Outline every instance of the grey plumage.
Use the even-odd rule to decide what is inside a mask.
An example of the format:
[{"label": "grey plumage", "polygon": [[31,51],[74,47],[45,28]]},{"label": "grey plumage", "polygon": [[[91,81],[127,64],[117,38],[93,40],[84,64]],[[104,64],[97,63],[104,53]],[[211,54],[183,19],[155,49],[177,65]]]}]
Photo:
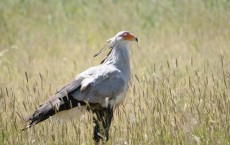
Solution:
[{"label": "grey plumage", "polygon": [[103,120],[102,117],[107,115],[108,121],[104,123],[103,127],[106,131],[105,135],[108,140],[108,129],[111,123],[112,117],[113,115],[111,114],[114,106],[120,103],[124,98],[126,92],[128,88],[128,82],[130,78],[130,69],[128,47],[130,41],[135,40],[137,41],[137,38],[132,34],[126,31],[122,31],[112,38],[108,40],[108,45],[111,49],[111,50],[107,57],[103,61],[100,65],[90,68],[84,71],[75,77],[75,79],[58,91],[47,101],[36,110],[33,114],[28,117],[27,121],[30,121],[29,125],[25,129],[29,128],[34,125],[45,120],[51,116],[61,111],[70,109],[75,107],[82,106],[86,106],[87,109],[92,111],[97,114],[97,119],[94,119],[94,123],[96,124],[94,138],[95,141],[99,141],[101,137],[100,138],[97,134],[101,132],[99,128],[99,124],[97,121]]}]

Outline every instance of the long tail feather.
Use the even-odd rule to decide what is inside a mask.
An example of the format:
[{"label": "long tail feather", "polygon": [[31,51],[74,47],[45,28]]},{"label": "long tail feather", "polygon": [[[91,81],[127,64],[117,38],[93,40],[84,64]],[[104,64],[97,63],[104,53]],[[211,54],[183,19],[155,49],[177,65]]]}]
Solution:
[{"label": "long tail feather", "polygon": [[86,102],[80,101],[79,101],[75,99],[71,96],[67,96],[61,97],[62,98],[56,96],[51,99],[50,102],[47,102],[44,104],[39,108],[31,115],[26,119],[26,122],[30,122],[28,126],[25,127],[22,131],[27,129],[47,119],[51,116],[52,116],[61,111],[68,110],[77,106],[87,105],[86,104]]}]

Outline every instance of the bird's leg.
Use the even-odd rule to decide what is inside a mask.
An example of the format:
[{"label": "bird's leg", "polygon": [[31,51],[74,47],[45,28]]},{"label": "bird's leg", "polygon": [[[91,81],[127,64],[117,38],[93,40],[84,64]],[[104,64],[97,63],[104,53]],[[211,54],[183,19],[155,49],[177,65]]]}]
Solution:
[{"label": "bird's leg", "polygon": [[109,138],[109,130],[113,116],[113,108],[108,107],[109,108],[106,108],[105,112],[106,110],[105,115],[105,121],[103,127],[105,131],[106,142]]},{"label": "bird's leg", "polygon": [[97,116],[93,118],[94,125],[94,129],[93,138],[96,142],[99,142],[102,138],[102,140],[106,140],[107,141],[109,137],[109,130],[113,116],[113,107],[112,109],[109,105],[107,108],[102,108],[98,110],[94,111],[94,112],[96,115]]},{"label": "bird's leg", "polygon": [[100,124],[99,126],[99,120],[95,117],[93,117],[94,130],[93,131],[93,138],[95,142],[99,142],[101,138],[100,134],[99,136],[100,130],[100,126],[99,128]]}]

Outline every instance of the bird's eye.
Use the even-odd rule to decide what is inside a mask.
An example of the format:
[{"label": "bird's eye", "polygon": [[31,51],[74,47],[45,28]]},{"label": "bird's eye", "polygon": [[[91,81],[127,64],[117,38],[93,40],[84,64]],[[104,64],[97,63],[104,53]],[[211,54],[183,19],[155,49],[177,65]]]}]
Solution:
[{"label": "bird's eye", "polygon": [[124,33],[123,36],[127,36],[127,33]]}]

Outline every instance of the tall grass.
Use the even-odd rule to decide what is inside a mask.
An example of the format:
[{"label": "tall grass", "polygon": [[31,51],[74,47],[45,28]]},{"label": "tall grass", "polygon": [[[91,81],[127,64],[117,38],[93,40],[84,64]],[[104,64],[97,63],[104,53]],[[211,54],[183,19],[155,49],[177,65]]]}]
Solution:
[{"label": "tall grass", "polygon": [[82,120],[74,120],[64,123],[55,123],[50,119],[25,132],[19,132],[25,124],[22,118],[33,112],[36,108],[58,89],[71,80],[74,76],[90,66],[97,65],[106,54],[103,54],[97,58],[93,58],[94,53],[103,46],[106,40],[121,30],[129,30],[139,37],[140,42],[131,46],[130,51],[132,74],[129,91],[123,104],[116,109],[110,132],[111,137],[107,144],[214,144],[230,144],[230,88],[230,2],[226,0],[197,0],[189,1],[185,0],[137,1],[108,1],[100,0],[96,1],[72,0],[67,1],[61,0],[40,1],[26,0],[0,0],[0,101],[1,105],[0,114],[0,144],[93,144],[92,137],[92,116],[88,113]]}]

